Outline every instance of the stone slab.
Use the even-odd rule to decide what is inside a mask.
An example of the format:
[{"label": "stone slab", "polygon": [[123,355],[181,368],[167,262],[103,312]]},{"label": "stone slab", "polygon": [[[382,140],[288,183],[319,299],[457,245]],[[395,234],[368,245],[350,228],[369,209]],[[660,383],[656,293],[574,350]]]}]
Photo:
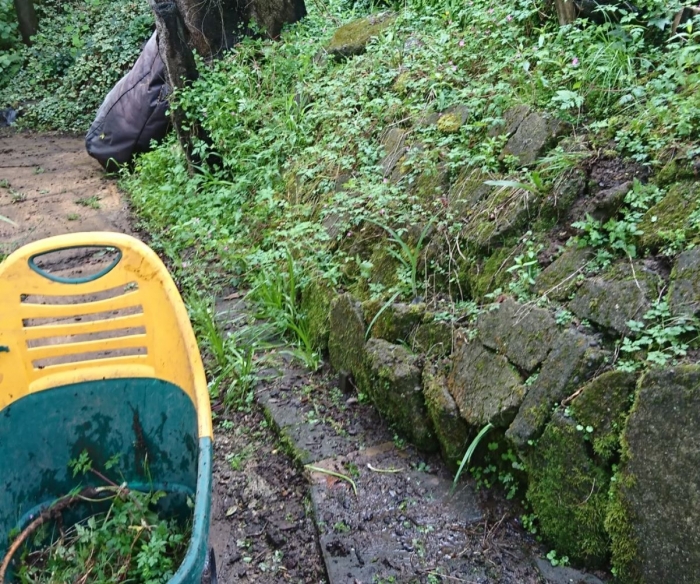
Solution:
[{"label": "stone slab", "polygon": [[511,299],[507,299],[499,305],[497,310],[484,312],[478,317],[477,326],[479,338],[484,345],[503,354],[515,365],[529,372],[533,371],[546,357],[559,333],[554,319],[550,311],[532,306],[524,306]]},{"label": "stone slab", "polygon": [[415,578],[422,571],[434,567],[423,565],[421,549],[439,547],[443,570],[453,578],[485,576],[481,569],[475,569],[469,558],[458,557],[467,544],[465,528],[483,519],[475,493],[469,485],[460,486],[454,493],[450,493],[452,483],[449,475],[427,473],[416,469],[421,463],[420,457],[408,450],[398,450],[391,442],[332,460],[323,461],[314,466],[352,476],[357,488],[357,497],[347,481],[319,472],[310,472],[312,501],[319,532],[319,540],[331,584],[359,582],[404,582],[406,575],[411,574]]}]

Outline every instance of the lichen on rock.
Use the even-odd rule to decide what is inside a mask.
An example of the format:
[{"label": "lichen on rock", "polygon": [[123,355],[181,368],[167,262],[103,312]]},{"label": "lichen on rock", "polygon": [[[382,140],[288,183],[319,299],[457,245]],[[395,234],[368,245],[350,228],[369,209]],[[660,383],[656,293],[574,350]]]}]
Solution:
[{"label": "lichen on rock", "polygon": [[423,390],[427,409],[440,444],[441,453],[445,462],[453,468],[456,468],[467,447],[467,443],[469,436],[468,428],[465,422],[460,416],[458,408],[447,388],[446,376],[440,373],[433,367],[426,367],[423,372]]},{"label": "lichen on rock", "polygon": [[502,159],[508,156],[517,157],[521,166],[531,166],[544,150],[555,143],[558,138],[562,136],[566,129],[565,125],[559,120],[553,117],[535,112],[530,112],[522,121],[515,132],[508,141],[501,154]]},{"label": "lichen on rock", "polygon": [[677,315],[696,316],[700,313],[700,248],[694,248],[680,254],[676,262],[671,275],[671,282],[669,290],[669,305],[672,312]]},{"label": "lichen on rock", "polygon": [[660,278],[646,267],[643,262],[623,260],[601,275],[587,279],[582,285],[569,305],[569,309],[580,318],[589,320],[601,326],[615,331],[620,334],[628,335],[632,332],[626,322],[635,319],[639,320],[651,306],[651,301],[657,298],[660,285]]},{"label": "lichen on rock", "polygon": [[384,134],[381,140],[385,155],[381,162],[381,165],[385,176],[389,176],[392,172],[403,155],[407,131],[400,128],[392,127]]},{"label": "lichen on rock", "polygon": [[550,417],[552,408],[591,378],[605,363],[608,354],[599,346],[597,339],[568,329],[560,335],[543,363],[536,379],[529,389],[515,418],[506,432],[506,437],[520,450],[526,448],[529,441],[538,438]]},{"label": "lichen on rock", "polygon": [[438,449],[438,443],[426,409],[422,388],[422,362],[419,356],[413,354],[403,346],[393,344],[381,339],[370,339],[366,346],[366,368],[368,376],[366,390],[380,413],[399,431],[421,450],[434,451]]},{"label": "lichen on rock", "polygon": [[554,319],[548,310],[530,306],[524,306],[511,299],[507,299],[499,305],[497,310],[482,312],[477,321],[478,337],[486,347],[502,352],[513,364],[531,373],[545,359],[559,333]]},{"label": "lichen on rock", "polygon": [[490,128],[488,135],[492,138],[501,135],[511,136],[523,121],[532,111],[530,106],[525,104],[519,104],[507,110],[503,116],[502,123],[497,124]]},{"label": "lichen on rock", "polygon": [[688,365],[672,368],[651,370],[640,379],[638,392],[623,435],[623,458],[611,508],[617,519],[627,522],[616,526],[613,535],[613,565],[630,581],[641,581],[647,584],[665,582],[696,584],[700,573],[700,479],[698,472],[700,463],[700,392],[700,365]]},{"label": "lichen on rock", "polygon": [[461,338],[456,344],[453,354],[452,369],[448,377],[448,388],[456,403],[462,417],[467,423],[471,431],[480,429],[489,423],[497,427],[505,428],[511,422],[522,402],[526,389],[519,374],[504,356],[496,354],[488,350],[478,341],[467,342]]}]

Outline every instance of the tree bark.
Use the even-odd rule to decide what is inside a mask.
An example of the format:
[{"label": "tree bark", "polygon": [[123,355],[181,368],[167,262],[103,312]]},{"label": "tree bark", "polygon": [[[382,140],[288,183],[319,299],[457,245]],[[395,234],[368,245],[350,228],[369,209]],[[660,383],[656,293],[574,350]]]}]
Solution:
[{"label": "tree bark", "polygon": [[554,0],[556,10],[560,27],[562,26],[573,23],[577,16],[576,7],[573,0]]},{"label": "tree bark", "polygon": [[243,37],[252,34],[249,25],[252,21],[270,38],[277,38],[284,24],[296,22],[306,15],[305,0],[175,0],[182,15],[190,35],[190,43],[202,57],[211,58],[223,51],[234,46]]},{"label": "tree bark", "polygon": [[38,21],[32,0],[14,0],[14,5],[17,17],[20,32],[23,42],[27,45],[31,45],[31,37],[37,33],[38,29]]},{"label": "tree bark", "polygon": [[[168,84],[172,90],[181,89],[189,85],[199,77],[193,53],[188,44],[189,34],[176,3],[169,0],[148,0],[154,14],[158,36],[159,51],[166,69]],[[209,143],[205,132],[197,121],[187,121],[183,109],[171,103],[170,109],[172,121],[179,140],[184,150],[191,172],[203,161],[195,151],[195,142],[199,140]]]}]

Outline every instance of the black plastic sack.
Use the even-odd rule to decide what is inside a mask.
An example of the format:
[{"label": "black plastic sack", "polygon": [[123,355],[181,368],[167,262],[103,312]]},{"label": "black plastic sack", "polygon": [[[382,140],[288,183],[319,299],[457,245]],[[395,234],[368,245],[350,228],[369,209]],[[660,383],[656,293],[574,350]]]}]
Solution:
[{"label": "black plastic sack", "polygon": [[114,170],[119,165],[130,162],[134,154],[148,151],[152,140],[160,141],[167,134],[170,122],[167,112],[168,104],[166,99],[167,91],[165,67],[159,55],[157,37],[155,31],[144,47],[141,54],[132,68],[111,90],[100,107],[86,137],[86,148],[89,155],[96,159],[108,170]]}]

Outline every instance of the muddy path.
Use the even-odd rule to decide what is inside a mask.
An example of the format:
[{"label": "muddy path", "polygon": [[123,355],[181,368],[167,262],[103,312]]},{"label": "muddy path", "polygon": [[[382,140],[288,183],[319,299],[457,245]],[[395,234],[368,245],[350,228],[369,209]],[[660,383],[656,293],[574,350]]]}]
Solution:
[{"label": "muddy path", "polygon": [[[271,360],[255,389],[255,401],[237,411],[228,411],[215,399],[215,455],[210,542],[216,553],[219,582],[368,584],[396,582],[452,582],[520,584],[569,583],[600,584],[600,579],[566,568],[553,569],[542,556],[545,552],[520,526],[518,509],[492,492],[479,491],[467,480],[456,493],[450,492],[452,476],[436,456],[425,456],[403,443],[381,420],[370,404],[360,403],[326,366],[314,375],[283,359]],[[86,155],[82,138],[3,132],[0,136],[0,213],[18,225],[0,222],[0,258],[25,243],[57,234],[98,230],[134,233],[135,221],[115,181],[105,176],[100,166]],[[217,320],[225,330],[248,309],[238,293],[217,302]],[[77,269],[68,263],[53,269]]]},{"label": "muddy path", "polygon": [[4,222],[0,223],[0,253],[7,253],[26,243],[54,235],[84,231],[107,231],[130,232],[129,213],[125,202],[118,192],[115,181],[105,178],[100,166],[86,154],[83,139],[72,137],[15,133],[6,128],[0,130],[0,214],[14,221],[19,227],[14,227]]}]

